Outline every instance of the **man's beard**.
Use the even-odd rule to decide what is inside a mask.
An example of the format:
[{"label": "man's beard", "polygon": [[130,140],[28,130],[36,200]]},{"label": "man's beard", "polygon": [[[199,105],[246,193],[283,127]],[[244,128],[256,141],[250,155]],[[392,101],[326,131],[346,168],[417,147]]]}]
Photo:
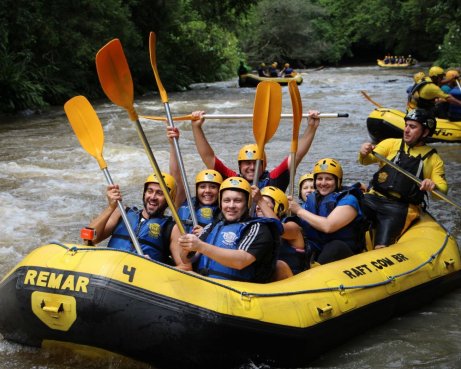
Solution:
[{"label": "man's beard", "polygon": [[148,211],[147,208],[147,203],[144,199],[143,204],[144,204],[144,208],[149,217],[150,218],[154,218],[163,216],[163,214],[169,204],[166,203],[160,206],[157,210],[153,211]]}]

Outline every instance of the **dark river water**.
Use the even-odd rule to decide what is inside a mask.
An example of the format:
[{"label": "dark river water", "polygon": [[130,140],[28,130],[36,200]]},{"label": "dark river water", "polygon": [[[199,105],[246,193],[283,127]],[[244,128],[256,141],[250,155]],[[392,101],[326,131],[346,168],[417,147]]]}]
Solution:
[{"label": "dark river water", "polygon": [[[0,242],[0,276],[4,275],[31,250],[50,241],[79,242],[79,230],[105,207],[105,179],[96,161],[82,149],[72,131],[62,108],[57,108],[45,115],[14,119],[0,123],[0,223],[4,228]],[[420,69],[390,71],[369,66],[365,67],[333,68],[303,72],[304,82],[300,87],[304,111],[315,109],[325,113],[349,113],[349,118],[322,120],[311,149],[299,167],[296,178],[312,168],[314,163],[322,157],[335,157],[343,164],[345,184],[359,181],[368,182],[377,166],[364,167],[357,164],[357,153],[361,144],[369,140],[366,128],[366,118],[375,107],[361,96],[360,90],[365,90],[383,106],[404,110],[406,97],[405,90],[412,82],[412,75]],[[305,368],[458,368],[461,364],[461,322],[459,315],[461,304],[461,290],[457,290],[430,304],[366,332],[334,350],[325,354],[315,362],[306,364]],[[104,155],[114,182],[121,184],[126,205],[141,205],[141,185],[151,168],[133,125],[128,119],[126,112],[106,101],[93,103],[103,125],[105,134]],[[191,91],[168,94],[173,115],[188,114],[195,110],[204,110],[210,114],[229,114],[252,113],[255,89],[238,87],[235,79],[227,82],[195,85]],[[89,359],[76,354],[41,351],[10,343],[0,336],[0,369],[151,368],[147,365],[117,358],[103,359]],[[225,162],[235,167],[237,149],[253,140],[251,120],[208,120],[204,126],[205,133],[216,152]],[[445,161],[447,178],[451,187],[449,195],[459,203],[461,199],[461,152],[459,144],[434,144]],[[290,150],[292,120],[282,120],[276,134],[266,146],[269,169],[279,163]],[[163,123],[141,120],[157,161],[162,170],[168,170],[168,147]],[[189,121],[176,124],[181,130],[181,150],[190,182],[203,165],[196,151]],[[461,243],[461,212],[445,202],[431,201],[430,210]],[[158,94],[136,99],[136,110],[141,115],[162,115],[164,111]],[[283,87],[283,113],[291,113],[291,103],[288,90]],[[301,133],[306,126],[306,120],[302,120]],[[257,368],[248,362],[247,368]]]}]

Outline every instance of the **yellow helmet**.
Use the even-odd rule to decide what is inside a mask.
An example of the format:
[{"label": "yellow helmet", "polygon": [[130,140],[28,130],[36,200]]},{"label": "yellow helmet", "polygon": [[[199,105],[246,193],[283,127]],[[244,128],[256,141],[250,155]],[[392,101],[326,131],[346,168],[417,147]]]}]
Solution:
[{"label": "yellow helmet", "polygon": [[256,144],[247,144],[241,148],[238,154],[238,162],[245,160],[258,160],[262,159],[263,163],[262,164],[263,170],[264,170],[266,166],[266,161],[267,163],[265,152],[263,152],[261,156],[261,151]]},{"label": "yellow helmet", "polygon": [[289,63],[285,63],[284,66],[286,68],[287,68],[291,65]]},{"label": "yellow helmet", "polygon": [[311,174],[310,172],[303,175],[299,178],[298,185],[298,195],[300,199],[301,197],[301,189],[304,182],[304,181],[309,180],[314,180],[314,176],[312,172]]},{"label": "yellow helmet", "polygon": [[434,66],[429,69],[429,77],[440,76],[444,74],[444,69],[438,66]]},{"label": "yellow helmet", "polygon": [[334,159],[330,158],[321,159],[315,164],[313,173],[314,175],[314,188],[316,188],[315,182],[316,176],[320,173],[328,173],[334,175],[337,179],[337,189],[341,189],[342,185],[343,170],[339,162]]},{"label": "yellow helmet", "polygon": [[413,78],[415,83],[419,83],[425,76],[425,73],[421,71],[422,72],[418,72],[414,74]]},{"label": "yellow helmet", "polygon": [[[174,178],[174,177],[167,173],[163,172],[162,171],[162,176],[165,183],[165,184],[169,190],[169,194],[172,200],[174,201],[176,194],[176,182]],[[153,173],[147,177],[144,184],[144,193],[146,192],[148,184],[151,183],[155,183],[159,184],[159,181],[155,173]]]},{"label": "yellow helmet", "polygon": [[448,82],[454,79],[458,79],[460,76],[460,75],[458,70],[450,70],[446,72],[445,78],[446,82]]},{"label": "yellow helmet", "polygon": [[274,210],[275,214],[280,218],[284,215],[288,208],[288,200],[286,195],[283,191],[276,187],[272,186],[267,186],[261,189],[261,195],[270,197],[275,203]]},{"label": "yellow helmet", "polygon": [[215,170],[210,169],[206,169],[201,171],[196,175],[195,181],[196,185],[200,183],[206,182],[215,183],[219,185],[223,182],[223,179],[221,174]]},{"label": "yellow helmet", "polygon": [[229,189],[246,193],[248,201],[247,202],[248,208],[250,208],[252,199],[251,192],[251,185],[247,180],[242,177],[238,177],[234,176],[235,177],[230,177],[224,180],[221,184],[219,191],[219,205],[221,206],[222,191]]}]

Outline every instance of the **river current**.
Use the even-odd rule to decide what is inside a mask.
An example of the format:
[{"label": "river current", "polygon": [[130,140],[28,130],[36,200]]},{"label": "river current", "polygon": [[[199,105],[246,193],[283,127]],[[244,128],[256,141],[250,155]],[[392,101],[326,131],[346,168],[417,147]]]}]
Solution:
[{"label": "river current", "polygon": [[[0,223],[4,230],[0,239],[0,278],[4,275],[29,252],[38,246],[53,241],[80,242],[78,231],[105,207],[105,179],[96,161],[81,148],[62,109],[58,107],[43,115],[5,119],[0,125]],[[357,153],[361,144],[369,140],[365,120],[374,107],[359,91],[365,90],[383,106],[404,110],[407,87],[412,84],[412,75],[421,69],[399,70],[384,70],[374,66],[334,68],[303,72],[304,82],[299,87],[305,113],[312,108],[324,113],[349,113],[349,118],[323,119],[320,124],[313,145],[298,169],[296,178],[311,169],[317,160],[324,157],[334,157],[340,161],[344,170],[344,183],[368,182],[377,167],[357,165]],[[457,368],[461,363],[461,322],[459,318],[461,303],[461,290],[456,290],[430,304],[372,329],[329,352],[303,368]],[[103,125],[105,137],[103,154],[114,182],[121,184],[125,205],[141,205],[141,185],[151,169],[135,129],[124,110],[107,101],[92,102]],[[191,91],[168,94],[172,115],[184,115],[196,110],[204,110],[209,114],[231,114],[252,113],[255,88],[238,88],[237,79],[225,82],[194,85]],[[105,359],[88,359],[76,354],[51,352],[29,348],[6,341],[0,336],[0,369],[151,368],[147,365],[117,358]],[[251,120],[209,120],[204,123],[204,131],[219,157],[232,167],[236,168],[236,154],[242,145],[253,141]],[[447,179],[450,185],[449,195],[459,203],[461,198],[461,152],[459,144],[433,144],[445,162]],[[163,123],[140,119],[161,170],[168,170],[168,144]],[[274,137],[266,146],[269,169],[278,164],[290,151],[292,120],[283,119]],[[196,172],[204,168],[196,151],[189,122],[181,122],[177,124],[181,131],[180,146],[189,180],[192,184]],[[461,246],[461,212],[444,201],[431,201],[429,210],[456,238]],[[163,105],[156,93],[135,100],[135,107],[139,115],[164,115]],[[291,113],[291,103],[287,87],[283,87],[283,113]],[[302,133],[307,125],[304,118],[301,128]]]}]

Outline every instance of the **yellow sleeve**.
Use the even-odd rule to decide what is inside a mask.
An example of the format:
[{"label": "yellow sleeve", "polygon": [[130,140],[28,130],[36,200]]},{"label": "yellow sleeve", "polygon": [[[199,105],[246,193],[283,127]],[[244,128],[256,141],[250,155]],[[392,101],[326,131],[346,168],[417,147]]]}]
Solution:
[{"label": "yellow sleeve", "polygon": [[448,191],[448,184],[445,177],[444,163],[440,156],[436,153],[425,160],[423,172],[424,178],[430,178],[435,184],[437,190],[446,194]]},{"label": "yellow sleeve", "polygon": [[[386,139],[377,144],[374,150],[377,154],[385,157],[390,160],[394,158],[398,151],[400,147],[401,139]],[[384,164],[371,153],[364,157],[362,157],[359,152],[358,157],[359,164],[366,165],[379,162],[381,167]]]},{"label": "yellow sleeve", "polygon": [[431,100],[437,98],[441,98],[445,99],[450,95],[445,93],[438,86],[432,83],[429,83],[421,88],[420,93],[420,97],[424,99]]}]

